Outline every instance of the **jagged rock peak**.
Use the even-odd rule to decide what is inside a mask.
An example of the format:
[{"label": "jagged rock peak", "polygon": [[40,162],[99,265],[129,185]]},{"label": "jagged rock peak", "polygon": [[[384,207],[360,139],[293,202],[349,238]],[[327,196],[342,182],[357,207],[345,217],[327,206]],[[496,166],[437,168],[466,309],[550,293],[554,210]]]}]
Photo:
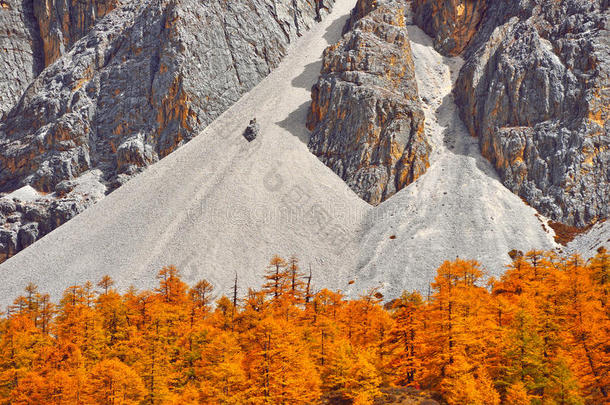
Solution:
[{"label": "jagged rock peak", "polygon": [[405,15],[407,5],[404,1],[384,0],[370,1],[360,1],[352,15],[351,29],[340,42],[331,46],[325,51],[321,76],[312,91],[312,103],[307,125],[312,131],[309,149],[342,178],[362,198],[372,204],[378,204],[412,182],[424,173],[429,165],[428,157],[431,149],[424,135],[424,115],[419,100]]}]

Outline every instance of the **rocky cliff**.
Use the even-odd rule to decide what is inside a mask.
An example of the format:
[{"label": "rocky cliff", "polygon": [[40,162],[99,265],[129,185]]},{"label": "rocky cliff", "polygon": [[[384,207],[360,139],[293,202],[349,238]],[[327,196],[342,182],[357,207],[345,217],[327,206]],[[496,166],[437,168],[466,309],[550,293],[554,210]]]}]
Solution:
[{"label": "rocky cliff", "polygon": [[0,121],[17,102],[29,84],[42,70],[69,49],[79,39],[87,33],[97,20],[105,15],[117,4],[117,0],[0,0],[0,61]]},{"label": "rocky cliff", "polygon": [[[206,278],[222,292],[231,288],[237,270],[240,286],[257,285],[260,272],[275,252],[300,252],[301,263],[311,263],[316,285],[341,290],[350,297],[379,286],[386,297],[398,296],[404,290],[422,289],[433,278],[437,268],[447,257],[476,257],[495,278],[503,273],[510,249],[553,249],[553,241],[532,210],[499,182],[490,163],[480,155],[477,139],[470,137],[458,117],[451,93],[453,72],[461,65],[456,58],[444,58],[432,49],[431,40],[418,27],[408,26],[416,75],[426,119],[426,132],[435,149],[429,169],[415,182],[376,207],[365,202],[302,144],[309,134],[304,127],[313,85],[318,81],[324,49],[339,40],[355,0],[337,0],[331,15],[296,42],[280,66],[201,134],[75,218],[0,265],[0,305],[7,305],[12,291],[20,291],[29,281],[45,287],[52,297],[60,297],[65,286],[109,274],[116,282],[116,288],[155,288],[154,270],[173,262],[189,283]],[[250,144],[242,135],[254,116],[262,130]]]},{"label": "rocky cliff", "polygon": [[419,99],[408,33],[406,29],[406,2],[399,0],[359,1],[348,25],[348,31],[342,40],[325,51],[320,79],[312,90],[312,103],[307,125],[312,131],[309,147],[323,162],[345,180],[356,193],[371,204],[378,204],[421,176],[429,165],[428,158],[430,147],[424,135],[424,116]]},{"label": "rocky cliff", "polygon": [[0,0],[0,121],[17,101],[27,86],[35,76],[44,67],[40,52],[42,47],[31,1],[15,0]]},{"label": "rocky cliff", "polygon": [[460,73],[454,93],[461,110],[461,116],[472,135],[479,138],[482,152],[495,166],[505,185],[545,215],[570,225],[583,226],[608,216],[610,204],[610,139],[608,122],[610,101],[609,81],[610,47],[608,25],[610,13],[607,2],[582,0],[556,1],[551,0],[517,1],[490,0],[484,1],[454,1],[416,0],[414,4],[417,23],[435,36],[437,49],[448,54],[462,52],[466,62]]},{"label": "rocky cliff", "polygon": [[88,32],[98,19],[103,17],[117,5],[120,0],[33,0],[33,8],[43,45],[44,62],[46,67],[56,60],[78,40]]},{"label": "rocky cliff", "polygon": [[[55,200],[76,199],[78,203],[69,216],[83,210],[99,193],[76,187],[83,175],[95,174],[95,191],[101,185],[109,190],[116,188],[147,165],[165,156],[190,139],[266,76],[281,60],[291,42],[309,28],[331,8],[333,1],[293,0],[275,1],[267,0],[198,2],[194,0],[125,2],[120,4],[113,1],[65,2],[48,0],[33,7],[39,23],[44,60],[49,63],[66,51],[35,78],[16,105],[0,124],[0,191],[8,193],[27,185],[47,195],[35,203],[48,208]],[[3,237],[5,254],[12,254],[10,247],[21,228],[39,222],[23,215],[17,205],[14,214],[1,218],[10,234]],[[52,220],[49,226],[39,226],[38,237],[60,224]],[[89,31],[81,40],[76,39],[92,25]]]}]

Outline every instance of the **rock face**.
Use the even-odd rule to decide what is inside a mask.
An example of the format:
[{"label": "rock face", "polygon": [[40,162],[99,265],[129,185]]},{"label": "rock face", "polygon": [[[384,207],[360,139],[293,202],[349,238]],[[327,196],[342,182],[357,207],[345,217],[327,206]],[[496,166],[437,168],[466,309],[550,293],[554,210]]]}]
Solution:
[{"label": "rock face", "polygon": [[[194,136],[267,75],[281,61],[290,43],[330,10],[334,0],[313,1],[309,0],[220,0],[201,2],[193,0],[146,0],[139,2],[46,0],[38,3],[35,8],[43,37],[44,59],[49,63],[74,43],[72,47],[40,73],[29,86],[18,103],[0,124],[0,192],[9,193],[26,185],[49,194],[53,201],[64,199],[66,183],[99,170],[100,180],[109,191],[119,186],[144,167],[167,155]],[[96,19],[107,13],[105,18],[98,20],[83,38],[76,40]]]},{"label": "rock face", "polygon": [[505,185],[552,219],[572,225],[582,226],[607,217],[610,212],[610,136],[609,132],[610,92],[610,49],[608,25],[610,13],[599,1],[574,0],[558,2],[546,0],[530,2],[491,2],[484,26],[467,55],[467,60],[456,85],[455,94],[462,118],[472,134],[479,137],[482,152],[496,167]]},{"label": "rock face", "polygon": [[372,204],[378,204],[388,198],[423,174],[429,165],[428,156],[431,150],[424,134],[424,115],[419,100],[409,39],[405,23],[406,3],[400,0],[360,1],[352,16],[349,25],[351,29],[340,42],[330,47],[325,51],[320,79],[312,90],[312,103],[307,125],[312,131],[309,147],[312,152],[341,177],[362,198]]},{"label": "rock face", "polygon": [[44,67],[40,52],[41,45],[40,38],[37,32],[37,25],[33,14],[32,1],[14,0],[0,0],[0,121],[19,99],[25,89],[35,76]]},{"label": "rock face", "polygon": [[0,0],[0,47],[3,51],[0,55],[0,122],[18,101],[29,84],[42,70],[65,52],[79,39],[87,33],[96,21],[112,9],[118,0]]},{"label": "rock face", "polygon": [[468,45],[476,33],[486,8],[486,0],[413,0],[413,6],[415,23],[434,39],[435,47],[441,53],[454,56],[460,54]]},{"label": "rock face", "polygon": [[344,34],[351,30],[358,21],[367,15],[376,8],[376,2],[371,0],[357,0],[356,6],[352,9],[349,21],[347,23],[344,28],[343,32]]},{"label": "rock face", "polygon": [[[576,226],[583,226],[607,217],[610,212],[610,139],[608,122],[610,107],[610,37],[608,26],[610,14],[607,1],[571,0],[566,1],[540,0],[514,1],[492,0],[472,2],[417,0],[415,13],[418,24],[435,36],[437,49],[448,54],[454,54],[463,49],[466,62],[460,73],[454,92],[464,122],[473,136],[479,137],[482,154],[493,163],[506,186],[542,213],[557,221]],[[457,19],[461,10],[471,10],[469,18]],[[485,10],[483,18],[479,18],[481,10]],[[473,27],[479,28],[473,36]]]},{"label": "rock face", "polygon": [[79,39],[85,35],[95,23],[97,19],[102,18],[117,5],[119,0],[33,0],[33,7],[43,44],[45,66],[49,65],[55,61]]},{"label": "rock face", "polygon": [[34,201],[23,201],[6,197],[0,199],[0,208],[2,212],[3,226],[0,230],[0,263],[33,243],[38,239],[69,220],[97,201],[102,196],[74,193],[59,199],[43,197]]}]

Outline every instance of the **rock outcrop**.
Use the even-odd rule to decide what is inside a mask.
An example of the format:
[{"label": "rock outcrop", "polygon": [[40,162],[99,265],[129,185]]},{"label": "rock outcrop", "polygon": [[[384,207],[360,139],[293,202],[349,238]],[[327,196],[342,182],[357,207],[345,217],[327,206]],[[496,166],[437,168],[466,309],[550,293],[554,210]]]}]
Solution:
[{"label": "rock outcrop", "polygon": [[506,186],[542,213],[557,221],[575,226],[584,226],[610,215],[610,139],[608,122],[610,107],[610,46],[608,24],[610,17],[607,1],[572,0],[464,1],[416,0],[414,4],[417,23],[434,37],[437,49],[446,54],[462,53],[466,62],[459,75],[454,93],[462,118],[472,135],[479,138],[483,155],[493,163]]},{"label": "rock outcrop", "polygon": [[[83,3],[45,0],[36,7],[42,33],[50,32],[43,42],[45,59],[50,62],[76,41],[72,47],[40,73],[27,89],[17,104],[0,124],[0,192],[8,193],[27,185],[50,195],[52,199],[62,199],[62,188],[68,182],[97,170],[101,171],[100,180],[110,191],[119,186],[144,167],[167,155],[194,136],[267,75],[286,54],[289,44],[332,8],[333,0],[314,1],[308,0],[220,0],[201,2],[193,0],[145,0],[141,2],[92,1]],[[82,39],[75,41],[94,21],[98,21]],[[49,7],[61,7],[63,13],[51,12]]]},{"label": "rock outcrop", "polygon": [[367,15],[377,7],[375,1],[369,0],[357,0],[356,6],[352,9],[350,17],[343,30],[343,34],[344,34],[350,31],[358,21]]},{"label": "rock outcrop", "polygon": [[307,125],[312,132],[309,144],[309,149],[342,178],[362,198],[372,204],[378,204],[412,182],[424,173],[429,165],[428,156],[431,148],[424,135],[424,114],[420,104],[405,17],[406,3],[400,0],[379,0],[358,3],[350,22],[351,29],[339,43],[331,46],[325,51],[320,79],[312,90],[312,103]]},{"label": "rock outcrop", "polygon": [[0,199],[0,256],[0,262],[4,261],[21,250],[27,247],[57,227],[62,225],[103,197],[107,188],[99,180],[100,171],[93,171],[77,181],[67,181],[61,184],[62,192],[55,195],[46,195],[37,193],[33,188],[27,186]]},{"label": "rock outcrop", "polygon": [[251,142],[256,139],[260,132],[260,127],[257,122],[255,117],[249,123],[249,124],[243,134],[244,138],[249,142]]}]

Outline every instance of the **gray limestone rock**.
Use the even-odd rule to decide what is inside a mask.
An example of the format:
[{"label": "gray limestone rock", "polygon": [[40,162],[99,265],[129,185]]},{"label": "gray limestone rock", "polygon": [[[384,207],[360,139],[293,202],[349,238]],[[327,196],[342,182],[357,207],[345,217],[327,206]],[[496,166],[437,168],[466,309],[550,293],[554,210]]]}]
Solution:
[{"label": "gray limestone rock", "polygon": [[50,65],[74,45],[76,41],[86,35],[96,22],[114,8],[121,0],[33,0],[33,10],[39,30],[45,66]]},{"label": "gray limestone rock", "polygon": [[412,5],[414,12],[414,20],[425,32],[434,38],[435,48],[444,54],[457,55],[464,51],[476,33],[486,10],[488,0],[413,0]]},{"label": "gray limestone rock", "polygon": [[75,181],[72,187],[73,191],[64,195],[42,195],[32,200],[24,201],[6,196],[0,199],[0,223],[4,232],[0,234],[0,263],[6,259],[35,242],[39,238],[47,234],[72,218],[100,199],[103,194],[97,189],[89,184],[79,184]]},{"label": "gray limestone rock", "polygon": [[34,222],[30,223],[27,223],[19,229],[17,238],[18,240],[18,244],[17,246],[19,250],[23,249],[32,244],[37,240],[39,233],[38,228],[38,224]]},{"label": "gray limestone rock", "polygon": [[329,47],[324,53],[323,66],[320,78],[312,90],[312,103],[307,125],[312,131],[309,149],[342,178],[358,195],[371,204],[379,204],[423,174],[429,165],[428,158],[431,149],[424,133],[424,114],[419,100],[409,39],[407,30],[404,3],[399,0],[385,0],[373,2],[360,1],[352,14],[352,19],[348,25],[351,29],[340,42]]},{"label": "gray limestone rock", "polygon": [[28,89],[12,113],[0,126],[0,191],[10,191],[26,183],[46,192],[52,192],[60,182],[74,178],[93,168],[102,169],[109,184],[119,175],[162,158],[195,135],[278,65],[290,42],[313,24],[319,10],[308,1],[272,2],[268,0],[198,2],[190,0],[159,2],[150,0],[138,3],[129,3],[111,12],[103,19],[65,55],[44,70]]},{"label": "gray limestone rock", "polygon": [[18,251],[17,246],[18,246],[17,231],[15,226],[11,223],[9,227],[5,226],[0,229],[0,261],[4,261],[13,255]]},{"label": "gray limestone rock", "polygon": [[112,9],[119,0],[0,0],[0,61],[0,122],[6,116],[19,100],[27,87],[42,70],[71,48],[74,43],[88,32],[95,22]]},{"label": "gray limestone rock", "polygon": [[515,0],[413,0],[415,22],[435,39],[435,47],[442,53],[455,55],[461,53],[465,60],[454,90],[455,99],[462,118],[472,135],[478,137],[483,155],[493,163],[505,185],[542,213],[557,221],[581,227],[610,215],[610,141],[608,120],[610,109],[610,35],[608,28],[610,13],[607,0]]},{"label": "gray limestone rock", "polygon": [[610,78],[610,35],[608,28],[610,13],[599,1],[572,0],[559,2],[548,0],[509,2],[489,0],[488,9],[480,29],[465,54],[466,62],[461,71],[454,91],[462,118],[472,135],[479,137],[482,152],[495,166],[505,185],[541,212],[555,220],[580,227],[610,215]]},{"label": "gray limestone rock", "polygon": [[26,88],[35,77],[44,67],[44,62],[42,58],[42,45],[32,7],[33,0],[26,1],[20,0],[0,0],[0,121],[6,116],[12,107],[16,104]]},{"label": "gray limestone rock", "polygon": [[15,202],[11,199],[4,198],[0,198],[0,213],[4,214],[6,216],[11,214],[16,211],[16,206]]}]

